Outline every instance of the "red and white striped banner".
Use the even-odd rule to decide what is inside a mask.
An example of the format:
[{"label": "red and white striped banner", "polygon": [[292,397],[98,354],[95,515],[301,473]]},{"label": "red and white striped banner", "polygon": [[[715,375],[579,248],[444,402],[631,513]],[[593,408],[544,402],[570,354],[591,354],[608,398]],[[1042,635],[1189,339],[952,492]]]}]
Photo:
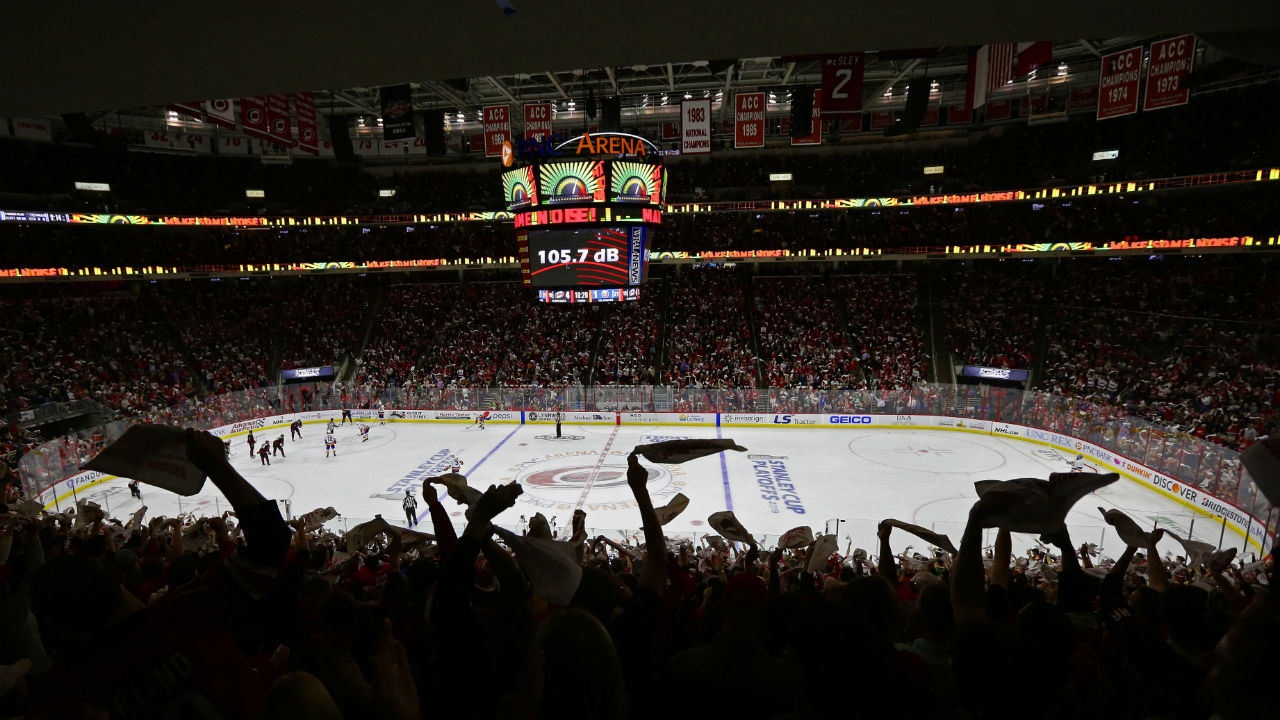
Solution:
[{"label": "red and white striped banner", "polygon": [[266,95],[268,126],[268,139],[282,146],[291,147],[295,144],[293,137],[292,126],[290,118],[289,96],[281,94]]},{"label": "red and white striped banner", "polygon": [[1146,91],[1143,106],[1143,110],[1152,110],[1185,105],[1189,100],[1189,89],[1187,81],[1193,67],[1196,44],[1196,35],[1189,34],[1152,43],[1147,73]]},{"label": "red and white striped banner", "polygon": [[208,121],[226,128],[236,129],[235,104],[234,99],[218,99],[204,102],[204,109]]},{"label": "red and white striped banner", "polygon": [[525,119],[524,132],[525,140],[539,140],[550,137],[553,133],[552,112],[552,107],[550,103],[529,103],[524,106]]},{"label": "red and white striped banner", "polygon": [[298,138],[298,145],[300,149],[314,155],[319,155],[319,136],[317,124],[314,96],[312,92],[295,93],[294,102],[297,116]]},{"label": "red and white striped banner", "polygon": [[270,138],[270,125],[267,114],[267,102],[265,96],[251,96],[240,98],[240,117],[243,130],[247,136],[262,139]]},{"label": "red and white striped banner", "polygon": [[1124,116],[1138,112],[1141,75],[1142,45],[1132,48],[1103,56],[1099,77],[1099,99],[1096,117],[1100,120]]},{"label": "red and white striped banner", "polygon": [[734,148],[757,148],[764,147],[766,107],[765,93],[761,92],[753,93],[738,93],[735,97],[734,136],[735,140]]},{"label": "red and white striped banner", "polygon": [[483,138],[485,157],[501,157],[504,144],[511,141],[512,137],[509,105],[496,105],[482,107]]}]

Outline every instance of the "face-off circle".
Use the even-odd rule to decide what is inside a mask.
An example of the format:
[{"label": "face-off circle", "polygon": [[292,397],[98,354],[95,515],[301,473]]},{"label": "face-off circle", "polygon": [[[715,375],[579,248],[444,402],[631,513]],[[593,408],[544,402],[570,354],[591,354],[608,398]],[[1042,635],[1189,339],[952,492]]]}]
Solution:
[{"label": "face-off circle", "polygon": [[[518,482],[525,491],[518,499],[539,509],[572,510],[582,501],[582,509],[590,512],[635,508],[634,496],[627,482],[627,467],[626,453],[612,450],[602,463],[598,450],[551,453],[524,461],[507,468],[500,482]],[[653,465],[645,467],[649,474],[645,485],[656,506],[662,504],[684,487],[686,471],[679,466]]]}]

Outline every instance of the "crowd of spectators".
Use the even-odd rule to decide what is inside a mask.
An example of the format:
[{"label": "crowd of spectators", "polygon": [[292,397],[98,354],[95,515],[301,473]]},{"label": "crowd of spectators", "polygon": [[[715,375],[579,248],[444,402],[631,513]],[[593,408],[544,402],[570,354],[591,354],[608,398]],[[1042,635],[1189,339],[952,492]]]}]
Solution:
[{"label": "crowd of spectators", "polygon": [[670,276],[665,324],[664,370],[661,384],[679,387],[718,388],[751,388],[757,386],[757,351],[751,329],[749,291],[744,278],[727,269],[706,269],[688,271]]},{"label": "crowd of spectators", "polygon": [[585,385],[591,378],[591,361],[602,316],[607,313],[599,307],[591,305],[575,305],[568,307],[556,307],[527,300],[507,307],[508,316],[500,322],[515,328],[511,342],[505,344],[505,356],[499,378],[500,384],[506,387],[531,386],[553,386],[557,387]]},{"label": "crowd of spectators", "polygon": [[860,356],[845,328],[846,323],[835,303],[840,291],[821,283],[815,283],[812,277],[764,277],[754,278],[755,314],[758,322],[761,363],[765,386],[771,387],[821,387],[831,385],[848,385],[865,380],[859,371]]},{"label": "crowd of spectators", "polygon": [[644,288],[640,297],[637,301],[620,303],[616,307],[602,308],[603,313],[599,347],[592,367],[592,383],[599,385],[651,385],[657,383],[657,375],[659,344],[660,307],[665,294],[664,282],[652,279]]},{"label": "crowd of spectators", "polygon": [[[953,540],[889,518],[879,523],[875,544],[865,549],[830,535],[772,546],[725,528],[696,542],[665,535],[647,488],[648,472],[632,454],[627,479],[644,534],[620,540],[587,534],[588,515],[577,510],[571,529],[556,533],[540,513],[515,533],[492,522],[522,494],[516,482],[475,494],[459,534],[450,518],[455,501],[442,497],[448,478],[429,478],[408,493],[421,496],[432,522],[430,535],[376,519],[337,533],[304,516],[286,523],[277,507],[230,466],[219,438],[187,430],[186,453],[234,507],[220,516],[150,517],[140,500],[132,517],[111,517],[86,499],[67,512],[38,515],[0,478],[0,511],[13,520],[0,529],[0,582],[4,591],[0,714],[32,717],[159,716],[178,704],[229,717],[314,718],[368,717],[403,720],[464,712],[470,717],[541,718],[566,712],[599,719],[667,715],[750,717],[1177,717],[1246,720],[1269,716],[1273,703],[1256,681],[1280,639],[1273,561],[1179,544],[1162,529],[1133,536],[1107,552],[1046,524],[1043,544],[1015,554],[1010,517],[1035,517],[1034,500],[990,490],[972,505],[961,537]],[[874,693],[832,692],[832,678],[855,678]],[[737,692],[710,692],[725,682]]]},{"label": "crowd of spectators", "polygon": [[1016,261],[1000,263],[975,264],[967,263],[945,269],[937,283],[941,296],[941,309],[946,329],[946,343],[956,363],[1002,368],[1030,368],[1034,361],[1040,318],[1046,300],[1042,268]]}]

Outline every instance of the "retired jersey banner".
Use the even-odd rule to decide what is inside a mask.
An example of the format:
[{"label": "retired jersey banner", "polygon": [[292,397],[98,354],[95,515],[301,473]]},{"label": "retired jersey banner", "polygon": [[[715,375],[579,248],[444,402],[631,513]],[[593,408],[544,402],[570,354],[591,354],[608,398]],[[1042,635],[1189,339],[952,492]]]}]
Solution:
[{"label": "retired jersey banner", "polygon": [[694,100],[683,100],[681,104],[681,154],[705,154],[711,152],[711,99],[696,99]]},{"label": "retired jersey banner", "polygon": [[823,97],[823,112],[828,116],[835,116],[859,114],[862,109],[862,100],[865,56],[863,52],[825,56],[822,61],[822,75],[821,90]]},{"label": "retired jersey banner", "polygon": [[1196,35],[1190,34],[1151,44],[1150,59],[1148,67],[1145,97],[1143,106],[1143,110],[1152,110],[1184,105],[1189,99],[1188,77],[1192,71],[1196,46]]},{"label": "retired jersey banner", "polygon": [[816,145],[821,144],[823,127],[822,108],[822,90],[814,90],[813,96],[810,133],[804,136],[791,138],[791,146]]},{"label": "retired jersey banner", "polygon": [[409,84],[401,85],[381,87],[379,91],[383,125],[383,137],[387,140],[407,140],[416,136],[411,91]]},{"label": "retired jersey banner", "polygon": [[510,110],[510,105],[495,105],[482,108],[483,138],[485,157],[501,157],[504,144],[512,141]]},{"label": "retired jersey banner", "polygon": [[739,93],[735,96],[735,107],[734,126],[735,148],[758,148],[764,146],[766,106],[765,92]]},{"label": "retired jersey banner", "polygon": [[524,134],[526,140],[539,140],[549,138],[553,134],[552,115],[552,107],[550,103],[529,103],[524,106],[525,119]]},{"label": "retired jersey banner", "polygon": [[295,93],[294,103],[297,116],[298,138],[298,145],[300,149],[314,155],[319,154],[319,139],[314,98],[314,94],[310,92]]},{"label": "retired jersey banner", "polygon": [[257,138],[264,139],[269,138],[269,123],[267,115],[267,102],[265,96],[251,96],[240,98],[240,110],[241,124],[246,135]]},{"label": "retired jersey banner", "polygon": [[266,95],[268,127],[268,139],[281,146],[292,147],[295,143],[293,137],[288,94]]},{"label": "retired jersey banner", "polygon": [[218,99],[204,102],[204,109],[208,121],[226,128],[236,129],[235,99]]},{"label": "retired jersey banner", "polygon": [[1099,120],[1124,116],[1138,112],[1141,74],[1142,46],[1132,48],[1103,56],[1099,78],[1099,98],[1096,116]]}]

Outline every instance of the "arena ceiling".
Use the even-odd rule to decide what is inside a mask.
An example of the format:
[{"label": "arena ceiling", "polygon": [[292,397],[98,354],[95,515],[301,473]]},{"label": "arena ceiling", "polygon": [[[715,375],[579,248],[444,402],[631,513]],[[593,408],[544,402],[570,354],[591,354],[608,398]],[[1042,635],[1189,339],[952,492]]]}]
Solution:
[{"label": "arena ceiling", "polygon": [[180,100],[343,88],[319,94],[319,111],[377,114],[376,87],[411,82],[416,106],[468,111],[488,102],[578,98],[587,91],[638,97],[651,94],[781,87],[816,80],[816,67],[788,57],[864,49],[943,48],[934,58],[875,59],[866,67],[868,95],[924,70],[941,79],[963,76],[965,46],[992,41],[1055,40],[1055,61],[1093,58],[1134,38],[1193,31],[1204,34],[1280,27],[1280,3],[1186,0],[1087,0],[1053,5],[1019,2],[854,3],[810,0],[714,2],[660,0],[636,6],[563,0],[509,0],[517,12],[507,17],[496,0],[444,3],[387,1],[363,4],[271,2],[83,4],[52,17],[47,3],[8,5],[0,37],[0,115],[35,115],[159,106]]}]

